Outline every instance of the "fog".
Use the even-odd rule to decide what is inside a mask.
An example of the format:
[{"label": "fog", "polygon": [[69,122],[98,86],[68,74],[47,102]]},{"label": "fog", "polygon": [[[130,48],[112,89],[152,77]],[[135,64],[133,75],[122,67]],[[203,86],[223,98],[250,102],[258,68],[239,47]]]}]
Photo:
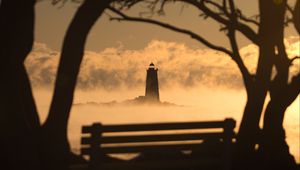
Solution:
[{"label": "fog", "polygon": [[[123,45],[116,47],[107,48],[99,52],[91,51],[85,51],[77,84],[77,89],[88,91],[99,89],[107,91],[113,91],[121,89],[135,90],[144,86],[145,76],[145,70],[152,61],[158,69],[160,89],[167,89],[177,87],[180,89],[194,88],[203,85],[209,87],[225,87],[233,89],[243,89],[243,84],[241,75],[236,65],[229,56],[209,49],[194,49],[182,43],[153,40],[148,45],[141,49],[137,50],[131,50],[125,49]],[[35,43],[34,48],[32,52],[25,62],[27,70],[30,76],[33,87],[42,87],[51,88],[54,82],[59,59],[60,53],[50,48],[46,44],[40,43]],[[255,73],[258,56],[258,50],[256,46],[252,44],[241,48],[240,52],[247,67],[251,73]],[[290,57],[299,56],[300,46],[299,37],[290,37],[286,39],[287,52]],[[292,75],[297,73],[299,69],[299,62],[295,62],[291,69]]]},{"label": "fog", "polygon": [[[72,150],[79,153],[81,126],[99,122],[106,124],[164,122],[176,122],[215,120],[223,120],[227,118],[234,118],[237,122],[236,133],[240,122],[246,100],[246,95],[240,73],[232,60],[227,56],[208,49],[193,49],[181,43],[153,40],[144,48],[137,50],[127,50],[121,43],[119,47],[107,48],[98,52],[86,51],[78,79],[74,101],[69,121],[68,134]],[[34,49],[26,61],[26,67],[29,74],[41,121],[45,121],[50,103],[60,53],[50,48],[45,44],[35,43]],[[138,96],[144,95],[145,86],[146,70],[150,62],[154,62],[159,69],[158,74],[161,101],[178,105],[171,107],[153,106],[115,105],[105,106],[96,103],[105,103],[113,101],[121,103],[125,100],[132,99]],[[299,119],[300,109],[298,97],[285,113],[284,125],[290,150],[299,163],[300,144]],[[254,44],[240,48],[241,54],[250,72],[254,72],[257,61],[257,48]],[[289,57],[299,55],[300,47],[299,37],[290,37],[285,40]],[[299,71],[299,62],[295,62],[291,70],[292,75]]]},{"label": "fog", "polygon": [[[70,141],[71,147],[74,152],[79,153],[81,132],[82,125],[91,125],[92,123],[99,122],[106,124],[146,123],[153,122],[177,122],[194,121],[217,120],[223,120],[230,117],[234,118],[237,122],[237,126],[235,130],[237,132],[246,100],[245,92],[241,90],[234,90],[223,88],[211,88],[200,86],[198,88],[186,89],[166,89],[160,91],[162,101],[166,101],[174,103],[182,106],[149,106],[145,105],[133,106],[134,105],[126,106],[119,105],[113,106],[105,106],[94,104],[85,104],[83,103],[94,102],[98,103],[116,100],[120,102],[127,99],[131,99],[139,95],[143,95],[145,90],[141,87],[136,90],[127,90],[107,91],[101,90],[87,91],[77,90],[75,96],[74,103],[82,103],[72,107],[68,130],[68,137]],[[292,154],[296,157],[299,163],[299,150],[300,146],[299,141],[300,136],[299,131],[299,97],[287,110],[284,122],[284,126],[286,130],[288,143]],[[35,88],[34,93],[36,99],[41,120],[44,121],[47,115],[51,96],[50,90]]]}]

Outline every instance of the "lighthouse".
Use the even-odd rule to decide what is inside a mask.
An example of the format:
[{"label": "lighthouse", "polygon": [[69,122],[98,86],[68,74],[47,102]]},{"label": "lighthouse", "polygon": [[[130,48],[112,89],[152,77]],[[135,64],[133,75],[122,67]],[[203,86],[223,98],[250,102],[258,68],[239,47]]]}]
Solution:
[{"label": "lighthouse", "polygon": [[157,72],[158,70],[152,62],[149,66],[149,68],[147,70],[146,82],[145,97],[146,101],[153,102],[159,102],[159,92],[158,79]]}]

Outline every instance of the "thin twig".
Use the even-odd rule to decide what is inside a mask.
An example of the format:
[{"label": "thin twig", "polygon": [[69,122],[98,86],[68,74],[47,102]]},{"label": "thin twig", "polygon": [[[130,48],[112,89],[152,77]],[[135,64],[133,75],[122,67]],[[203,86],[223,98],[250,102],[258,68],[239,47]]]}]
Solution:
[{"label": "thin twig", "polygon": [[110,18],[110,20],[125,21],[131,21],[148,23],[156,25],[172,30],[176,32],[182,33],[188,35],[192,38],[196,40],[197,40],[205,45],[210,48],[224,53],[232,57],[232,52],[227,49],[223,47],[218,46],[213,44],[197,34],[189,30],[176,27],[169,24],[154,20],[146,18],[141,18],[133,17],[129,16],[110,6],[110,7],[107,8],[110,10],[119,16],[120,17],[116,17]]}]

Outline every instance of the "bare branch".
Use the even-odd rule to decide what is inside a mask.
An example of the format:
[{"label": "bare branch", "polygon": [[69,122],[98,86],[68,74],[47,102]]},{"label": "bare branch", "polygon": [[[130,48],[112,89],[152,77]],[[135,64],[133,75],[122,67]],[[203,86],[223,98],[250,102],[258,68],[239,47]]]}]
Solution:
[{"label": "bare branch", "polygon": [[259,26],[259,22],[254,19],[252,19],[248,17],[244,16],[240,10],[237,10],[237,14],[240,20],[246,22],[251,23],[257,26]]},{"label": "bare branch", "polygon": [[223,47],[218,46],[213,44],[202,37],[193,32],[192,31],[176,27],[169,24],[154,20],[146,18],[132,17],[125,14],[110,6],[110,7],[107,8],[110,10],[119,16],[120,17],[116,17],[110,18],[111,20],[124,21],[130,21],[139,22],[148,23],[160,26],[164,28],[170,29],[170,30],[188,35],[192,38],[202,43],[206,46],[217,51],[223,52],[231,57],[232,57],[232,52],[227,49]]},{"label": "bare branch", "polygon": [[[204,13],[205,18],[209,17],[225,26],[226,27],[230,26],[232,24],[228,18],[228,14],[226,0],[223,0],[223,1],[222,5],[211,0],[124,0],[127,2],[131,2],[129,7],[128,5],[128,9],[129,8],[138,3],[142,2],[146,4],[148,9],[151,9],[151,12],[155,12],[154,11],[155,6],[160,6],[157,8],[162,9],[161,6],[166,4],[163,2],[182,2],[193,6],[198,9]],[[258,45],[259,45],[259,41],[258,34],[250,27],[244,23],[240,22],[239,21],[236,25],[236,30],[240,32],[247,38],[254,43]],[[209,6],[210,6],[214,7],[218,10],[216,11],[212,10]],[[118,0],[118,2],[123,2],[122,0]],[[161,10],[156,11],[160,13],[161,13]],[[247,20],[246,17],[245,20]]]},{"label": "bare branch", "polygon": [[296,56],[290,59],[290,65],[293,65],[291,64],[295,61],[293,60],[300,59],[300,56]]},{"label": "bare branch", "polygon": [[296,4],[295,5],[294,10],[292,10],[293,15],[293,19],[294,25],[299,35],[300,33],[300,0],[297,0]]},{"label": "bare branch", "polygon": [[232,57],[241,72],[243,79],[247,92],[248,93],[250,92],[252,87],[253,81],[252,77],[244,63],[239,52],[239,48],[237,42],[235,32],[236,32],[236,28],[235,24],[239,23],[237,21],[238,16],[236,12],[235,7],[233,0],[229,0],[230,12],[230,17],[229,15],[232,24],[229,28],[228,26],[228,39],[229,37],[231,47],[233,52],[233,56]]},{"label": "bare branch", "polygon": [[112,1],[112,4],[116,3],[120,5],[120,9],[124,9],[124,8],[128,9],[135,5],[139,4],[140,3],[145,1],[143,0],[114,0],[116,1]]},{"label": "bare branch", "polygon": [[286,7],[287,11],[291,13],[292,14],[293,14],[293,10],[291,6],[288,4],[286,4]]},{"label": "bare branch", "polygon": [[209,0],[203,0],[206,2],[204,3],[210,4],[215,7],[221,12],[225,14],[225,16],[229,17],[229,14],[227,10],[226,3],[224,5],[224,2],[226,2],[226,0],[223,1],[223,6],[213,1]]},{"label": "bare branch", "polygon": [[222,5],[224,6],[222,6],[224,11],[226,12],[229,17],[229,15],[227,9],[227,0],[222,0]]},{"label": "bare branch", "polygon": [[190,36],[194,39],[202,43],[208,47],[215,50],[222,52],[230,56],[235,62],[239,68],[242,74],[245,84],[246,88],[250,88],[252,80],[252,77],[245,65],[240,55],[235,37],[235,35],[231,40],[232,48],[233,52],[228,50],[227,49],[223,47],[217,46],[209,42],[205,39],[192,31],[180,28],[158,21],[147,18],[143,18],[131,17],[127,15],[112,7],[109,7],[110,10],[115,13],[121,17],[113,17],[109,18],[112,20],[123,21],[131,21],[148,23],[160,26],[171,30],[177,32],[185,34]]},{"label": "bare branch", "polygon": [[[288,4],[286,4],[286,9],[288,13],[289,11],[289,15],[287,15],[284,23],[285,26],[289,26],[287,25],[291,23],[294,21],[294,17],[297,17],[296,15],[298,14],[296,13],[295,12],[292,7]],[[296,11],[296,7],[295,5],[295,9]]]},{"label": "bare branch", "polygon": [[286,96],[288,97],[287,104],[291,104],[297,97],[300,93],[300,73],[299,73],[293,77],[291,82],[288,86],[288,92]]},{"label": "bare branch", "polygon": [[[218,22],[228,27],[229,26],[232,24],[229,19],[224,18],[217,13],[218,12],[213,11],[205,5],[206,1],[207,0],[200,0],[200,2],[199,2],[196,0],[176,0],[178,1],[185,2],[194,6],[205,13],[208,16]],[[257,32],[256,34],[254,30],[247,25],[239,22],[234,26],[236,26],[236,30],[237,30],[247,37],[250,40],[254,43],[256,44],[260,44],[259,43]]]}]

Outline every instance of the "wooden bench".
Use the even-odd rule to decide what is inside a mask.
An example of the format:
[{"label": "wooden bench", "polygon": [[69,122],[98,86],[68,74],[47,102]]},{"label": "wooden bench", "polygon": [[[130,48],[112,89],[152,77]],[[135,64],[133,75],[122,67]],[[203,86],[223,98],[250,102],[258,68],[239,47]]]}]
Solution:
[{"label": "wooden bench", "polygon": [[[81,140],[81,155],[89,157],[89,169],[110,170],[126,169],[130,170],[171,169],[200,169],[216,169],[227,170],[231,169],[232,149],[234,134],[235,121],[232,119],[226,119],[222,121],[192,122],[176,123],[164,123],[142,124],[116,125],[103,125],[96,123],[90,126],[82,126],[82,132],[83,136]],[[138,157],[130,161],[114,160],[106,161],[107,155],[112,154],[123,154],[126,153],[140,153]]]}]

